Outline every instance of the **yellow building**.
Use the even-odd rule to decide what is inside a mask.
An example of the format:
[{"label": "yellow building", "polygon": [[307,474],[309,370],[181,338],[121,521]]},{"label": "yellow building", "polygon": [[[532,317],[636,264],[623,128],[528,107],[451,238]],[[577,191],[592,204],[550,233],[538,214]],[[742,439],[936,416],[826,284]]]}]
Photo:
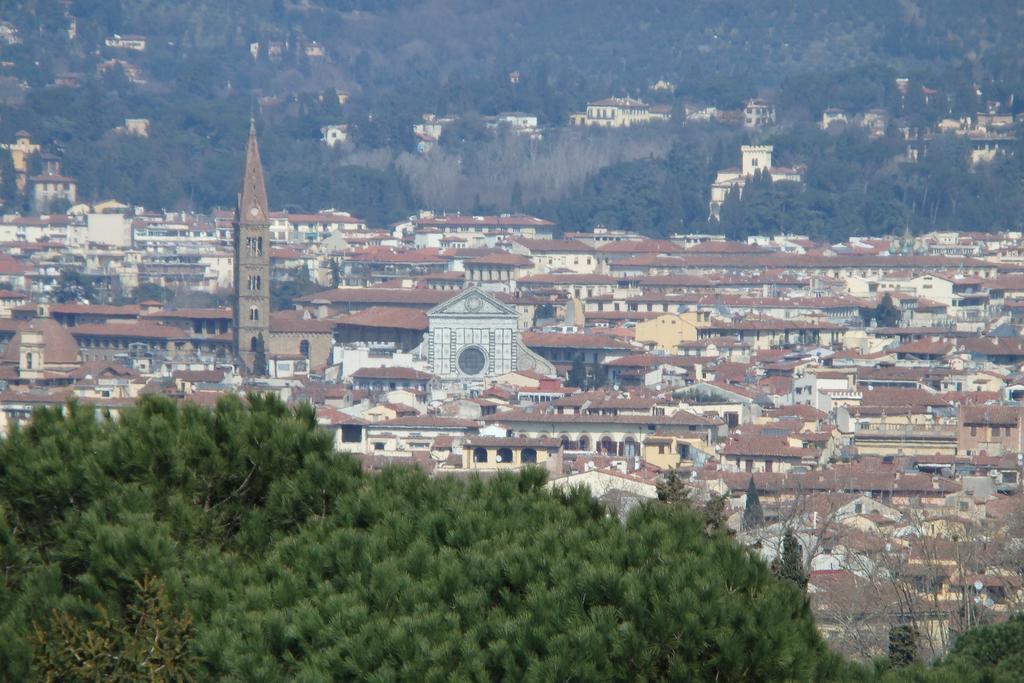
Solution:
[{"label": "yellow building", "polygon": [[704,311],[687,311],[680,313],[667,313],[651,319],[638,323],[635,329],[635,338],[637,342],[650,345],[667,352],[676,352],[681,343],[696,341],[699,335],[699,330],[710,320],[710,312]]},{"label": "yellow building", "polygon": [[20,193],[24,193],[27,185],[28,171],[28,161],[30,156],[40,152],[40,145],[32,143],[28,131],[18,131],[15,135],[15,143],[2,146],[10,151],[17,189]]},{"label": "yellow building", "polygon": [[510,438],[474,436],[463,441],[462,463],[464,469],[481,470],[512,470],[535,465],[548,468],[550,472],[561,473],[562,444],[558,439],[548,438]]}]

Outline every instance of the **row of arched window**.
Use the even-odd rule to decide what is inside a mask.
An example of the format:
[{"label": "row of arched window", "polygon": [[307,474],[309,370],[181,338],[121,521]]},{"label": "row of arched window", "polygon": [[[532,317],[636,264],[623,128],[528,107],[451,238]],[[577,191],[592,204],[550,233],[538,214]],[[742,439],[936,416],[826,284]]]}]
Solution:
[{"label": "row of arched window", "polygon": [[[512,464],[514,460],[512,448],[503,447],[496,450],[495,464]],[[535,464],[537,461],[537,451],[532,448],[528,447],[522,449],[520,453],[520,462],[523,464]],[[486,448],[480,447],[476,447],[473,451],[473,459],[475,463],[488,463],[488,452]]]}]

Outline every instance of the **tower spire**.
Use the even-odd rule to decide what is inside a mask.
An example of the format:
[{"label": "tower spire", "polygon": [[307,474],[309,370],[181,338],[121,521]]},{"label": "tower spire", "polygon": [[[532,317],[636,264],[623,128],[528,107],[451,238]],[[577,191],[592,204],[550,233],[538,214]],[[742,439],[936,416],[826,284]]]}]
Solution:
[{"label": "tower spire", "polygon": [[269,219],[269,212],[261,161],[259,153],[255,123],[255,119],[251,117],[249,134],[246,149],[241,191],[238,196],[237,213],[237,220],[241,222],[263,222]]}]

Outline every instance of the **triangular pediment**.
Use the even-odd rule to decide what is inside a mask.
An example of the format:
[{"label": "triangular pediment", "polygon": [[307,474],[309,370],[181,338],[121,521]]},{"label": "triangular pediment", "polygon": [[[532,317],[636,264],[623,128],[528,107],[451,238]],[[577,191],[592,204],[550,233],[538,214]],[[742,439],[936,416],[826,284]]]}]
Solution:
[{"label": "triangular pediment", "polygon": [[492,295],[477,287],[471,287],[461,292],[452,298],[436,306],[426,313],[428,317],[454,315],[500,317],[519,317],[514,307],[503,303]]}]

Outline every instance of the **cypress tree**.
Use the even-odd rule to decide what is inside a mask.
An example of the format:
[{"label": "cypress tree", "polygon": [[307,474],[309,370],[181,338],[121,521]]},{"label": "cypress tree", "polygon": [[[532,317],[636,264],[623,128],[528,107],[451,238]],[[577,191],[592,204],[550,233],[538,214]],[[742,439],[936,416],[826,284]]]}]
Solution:
[{"label": "cypress tree", "polygon": [[760,502],[758,493],[752,475],[748,484],[746,500],[743,518],[743,529],[754,529],[760,527],[764,521],[763,511]]},{"label": "cypress tree", "polygon": [[257,338],[254,350],[253,374],[260,377],[265,377],[268,373],[268,363],[265,348],[265,341],[261,332]]},{"label": "cypress tree", "polygon": [[778,579],[791,582],[802,590],[806,590],[808,578],[804,570],[803,562],[802,549],[799,542],[791,528],[787,528],[782,540],[782,551],[773,561],[771,567]]},{"label": "cypress tree", "polygon": [[573,362],[567,377],[566,384],[569,386],[585,389],[587,384],[587,369],[582,354],[577,353],[573,358]]}]

